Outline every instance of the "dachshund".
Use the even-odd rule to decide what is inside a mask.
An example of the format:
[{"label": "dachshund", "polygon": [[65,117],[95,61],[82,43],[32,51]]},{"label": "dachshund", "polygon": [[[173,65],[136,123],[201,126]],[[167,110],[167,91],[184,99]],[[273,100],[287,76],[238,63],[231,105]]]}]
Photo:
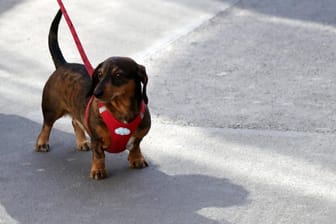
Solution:
[{"label": "dachshund", "polygon": [[[91,78],[83,64],[72,63],[68,63],[63,56],[58,43],[58,28],[63,13],[59,10],[53,20],[49,32],[49,50],[56,68],[47,81],[43,89],[42,102],[43,122],[42,129],[37,139],[35,149],[38,152],[49,152],[49,138],[51,130],[55,121],[65,115],[70,115],[72,119],[72,123],[76,137],[77,147],[79,151],[87,151],[92,149],[93,155],[90,177],[97,180],[107,178],[107,173],[105,163],[105,151],[112,152],[115,144],[119,144],[117,139],[111,137],[118,134],[120,138],[127,137],[116,152],[122,151],[126,149],[129,150],[128,159],[130,168],[143,168],[149,166],[140,150],[140,143],[145,135],[149,132],[151,124],[150,112],[147,106],[148,100],[146,89],[148,78],[145,67],[126,57],[112,57],[105,60],[96,67]],[[122,127],[113,130],[109,129],[109,125],[105,120],[103,113],[109,114],[110,118]],[[135,123],[137,119],[137,123],[134,130],[128,130],[127,125],[131,123]],[[91,146],[86,138],[85,131],[89,134],[91,141]],[[126,128],[122,126],[126,124]]]}]

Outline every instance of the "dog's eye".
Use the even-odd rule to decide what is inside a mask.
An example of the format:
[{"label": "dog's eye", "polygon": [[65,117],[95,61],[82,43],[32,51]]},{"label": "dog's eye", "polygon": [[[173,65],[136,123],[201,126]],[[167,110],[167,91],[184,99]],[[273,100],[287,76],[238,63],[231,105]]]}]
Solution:
[{"label": "dog's eye", "polygon": [[117,72],[119,73],[115,73],[112,77],[112,81],[113,85],[120,86],[127,82],[127,76],[123,73]]},{"label": "dog's eye", "polygon": [[103,76],[103,74],[100,70],[97,75],[98,75],[98,79],[101,79]]},{"label": "dog's eye", "polygon": [[120,73],[116,73],[114,76],[114,80],[116,81],[120,81],[124,79],[124,75]]}]

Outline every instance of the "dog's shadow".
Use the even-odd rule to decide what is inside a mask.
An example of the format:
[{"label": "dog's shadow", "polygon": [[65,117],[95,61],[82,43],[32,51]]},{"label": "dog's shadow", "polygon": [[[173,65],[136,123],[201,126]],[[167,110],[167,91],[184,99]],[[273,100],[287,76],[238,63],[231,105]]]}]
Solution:
[{"label": "dog's shadow", "polygon": [[26,223],[203,223],[228,223],[225,219],[225,214],[211,216],[211,209],[221,210],[231,206],[239,206],[246,202],[248,192],[242,187],[232,183],[227,179],[195,174],[187,175],[177,175],[167,174],[160,170],[159,166],[152,165],[160,161],[152,161],[149,154],[148,156],[151,166],[142,170],[132,170],[128,168],[127,157],[126,153],[108,156],[107,163],[109,178],[101,181],[93,181],[88,177],[92,158],[91,152],[84,153],[76,152],[74,135],[54,129],[51,138],[52,147],[50,153],[37,153],[33,151],[35,138],[40,129],[40,125],[25,118],[12,115],[0,114],[1,145],[0,158],[0,208],[2,219],[7,223],[13,222]]}]

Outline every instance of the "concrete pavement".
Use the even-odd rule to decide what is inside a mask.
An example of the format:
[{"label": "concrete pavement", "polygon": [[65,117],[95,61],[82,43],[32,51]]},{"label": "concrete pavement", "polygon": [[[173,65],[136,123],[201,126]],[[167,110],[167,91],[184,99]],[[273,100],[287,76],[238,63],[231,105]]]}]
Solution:
[{"label": "concrete pavement", "polygon": [[[57,8],[53,1],[21,1],[1,1],[0,6],[0,77],[1,81],[0,116],[1,139],[0,162],[0,223],[225,223],[242,223],[331,224],[335,222],[336,199],[335,108],[333,97],[335,93],[335,3],[331,0],[298,2],[293,0],[277,1],[262,0],[238,1],[148,1],[145,5],[135,1],[99,1],[94,5],[89,1],[67,3],[89,57],[95,63],[111,55],[131,55],[146,66],[150,76],[149,95],[154,127],[143,143],[143,151],[151,166],[143,170],[129,170],[127,162],[127,153],[107,156],[109,178],[103,181],[93,181],[88,178],[92,154],[76,152],[74,137],[68,118],[59,122],[51,137],[52,151],[43,154],[32,151],[42,118],[39,106],[43,84],[52,69],[52,64],[45,45],[49,23]],[[67,59],[80,61],[64,24],[60,32],[62,44]]]}]

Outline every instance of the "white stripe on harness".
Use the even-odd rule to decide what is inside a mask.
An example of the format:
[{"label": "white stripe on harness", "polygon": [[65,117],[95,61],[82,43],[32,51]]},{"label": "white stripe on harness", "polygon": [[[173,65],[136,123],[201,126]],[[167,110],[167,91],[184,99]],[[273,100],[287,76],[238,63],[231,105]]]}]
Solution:
[{"label": "white stripe on harness", "polygon": [[103,106],[99,108],[99,113],[101,114],[105,111],[107,110],[106,106]]}]

